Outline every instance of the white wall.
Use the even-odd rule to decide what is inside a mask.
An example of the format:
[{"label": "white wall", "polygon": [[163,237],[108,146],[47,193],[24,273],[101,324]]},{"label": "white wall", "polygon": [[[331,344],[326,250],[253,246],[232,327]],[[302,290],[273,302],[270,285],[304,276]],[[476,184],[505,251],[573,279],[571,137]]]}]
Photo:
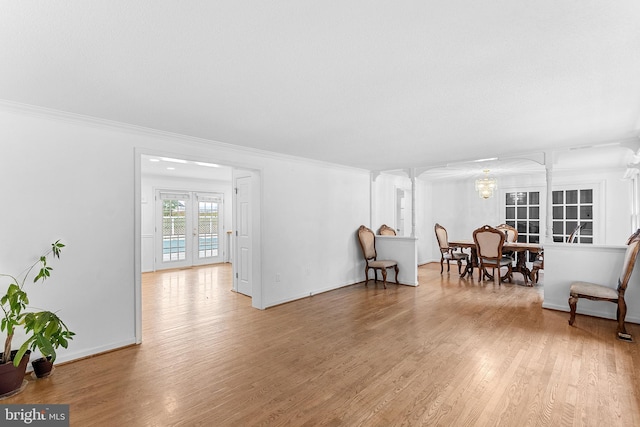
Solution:
[{"label": "white wall", "polygon": [[266,306],[273,305],[364,280],[364,264],[356,234],[357,227],[369,221],[369,173],[358,170],[271,159],[265,159],[263,163],[264,169],[262,238],[264,243],[262,263]]},{"label": "white wall", "polygon": [[142,272],[148,272],[158,268],[154,263],[154,228],[156,224],[156,205],[154,201],[155,191],[160,189],[208,192],[223,194],[223,207],[222,218],[223,222],[220,226],[220,249],[226,253],[222,260],[226,260],[227,242],[227,230],[232,230],[232,184],[231,179],[226,181],[152,175],[143,175],[141,180],[142,204],[141,208],[142,248]]},{"label": "white wall", "polygon": [[[262,252],[261,293],[265,307],[313,293],[361,281],[364,266],[355,235],[356,228],[370,219],[369,172],[281,156],[131,127],[127,127],[60,113],[2,104],[0,115],[2,134],[0,162],[0,188],[6,204],[2,210],[3,244],[0,248],[0,272],[16,273],[58,238],[67,245],[60,261],[53,262],[54,274],[39,291],[30,293],[32,305],[56,310],[77,335],[68,350],[59,352],[59,362],[74,359],[136,342],[135,329],[135,261],[134,242],[140,237],[134,235],[136,191],[135,187],[136,153],[164,155],[261,170],[262,192]],[[274,281],[276,273],[280,274],[281,282]]]}]

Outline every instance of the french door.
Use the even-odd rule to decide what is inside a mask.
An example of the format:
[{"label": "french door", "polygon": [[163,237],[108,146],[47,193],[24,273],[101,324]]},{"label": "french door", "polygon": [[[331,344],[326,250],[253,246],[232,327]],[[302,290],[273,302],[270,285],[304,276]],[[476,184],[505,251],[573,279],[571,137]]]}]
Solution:
[{"label": "french door", "polygon": [[222,262],[224,243],[221,238],[223,203],[222,194],[214,193],[167,191],[159,190],[156,195],[157,215],[158,221],[156,227],[156,269],[177,268],[206,264]]}]

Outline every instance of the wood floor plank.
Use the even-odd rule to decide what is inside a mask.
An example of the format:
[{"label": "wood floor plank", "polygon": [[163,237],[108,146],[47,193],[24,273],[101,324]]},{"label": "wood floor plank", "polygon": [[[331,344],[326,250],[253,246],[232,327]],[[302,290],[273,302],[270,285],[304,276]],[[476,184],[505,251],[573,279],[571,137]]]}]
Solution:
[{"label": "wood floor plank", "polygon": [[[231,292],[231,270],[228,264],[143,274],[143,344],[57,366],[52,378],[36,381],[30,378],[25,391],[1,403],[69,403],[72,426],[213,426],[287,425],[292,426],[412,426],[431,425],[454,426],[621,426],[640,425],[640,352],[637,345],[615,340],[616,322],[578,315],[575,328],[567,325],[568,313],[541,309],[543,285],[501,284],[439,273],[439,263],[419,267],[419,287],[370,285],[357,284],[261,311],[252,308],[250,298]],[[640,327],[629,323],[628,330],[640,340]]]}]

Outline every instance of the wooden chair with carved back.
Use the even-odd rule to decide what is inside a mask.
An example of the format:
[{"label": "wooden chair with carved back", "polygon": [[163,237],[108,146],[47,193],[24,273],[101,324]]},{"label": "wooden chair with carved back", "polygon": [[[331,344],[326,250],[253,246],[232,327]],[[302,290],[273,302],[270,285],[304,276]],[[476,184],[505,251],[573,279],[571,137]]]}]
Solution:
[{"label": "wooden chair with carved back", "polygon": [[505,242],[517,242],[518,240],[518,232],[516,228],[510,225],[506,224],[501,224],[495,227],[495,228],[499,230],[505,234]]},{"label": "wooden chair with carved back", "polygon": [[[505,242],[513,243],[518,241],[518,232],[516,228],[510,225],[504,223],[494,227],[499,230],[505,234]],[[503,256],[510,256],[515,262],[516,253],[512,251],[503,251]]]},{"label": "wooden chair with carved back", "polygon": [[609,286],[587,282],[579,281],[571,283],[569,300],[570,312],[569,324],[574,326],[578,299],[583,298],[596,301],[606,301],[617,304],[617,338],[624,341],[633,341],[632,336],[626,331],[625,324],[625,320],[627,309],[625,298],[625,294],[629,280],[633,271],[640,247],[640,228],[636,232],[631,235],[627,241],[627,248],[625,254],[621,273],[617,281],[616,287]]},{"label": "wooden chair with carved back", "polygon": [[[505,238],[505,233],[495,228],[488,225],[484,225],[473,232],[473,236],[476,247],[479,265],[479,281],[486,277],[492,277],[495,281],[495,270],[498,269],[498,282],[505,278],[512,282],[512,268],[513,258],[502,255],[502,248]],[[506,267],[508,271],[504,277],[500,277],[500,269]],[[488,274],[487,268],[492,270],[492,274]]]},{"label": "wooden chair with carved back", "polygon": [[385,224],[382,224],[379,229],[378,232],[379,235],[395,236],[397,235],[395,230]]},{"label": "wooden chair with carved back", "polygon": [[453,248],[449,247],[447,230],[437,222],[434,227],[437,240],[441,254],[441,258],[440,262],[441,266],[441,274],[442,274],[445,260],[447,264],[447,271],[450,272],[450,261],[455,261],[458,265],[458,271],[461,275],[462,267],[462,261],[469,262],[469,255],[463,252],[458,252]]},{"label": "wooden chair with carved back", "polygon": [[365,287],[368,283],[369,277],[368,273],[370,269],[374,269],[374,281],[377,282],[377,275],[378,271],[382,271],[384,289],[386,289],[387,279],[387,269],[395,269],[395,274],[396,284],[399,284],[398,278],[399,272],[398,262],[394,260],[378,260],[375,245],[375,235],[372,230],[362,224],[358,229],[357,234],[358,238],[366,264],[365,269]]}]

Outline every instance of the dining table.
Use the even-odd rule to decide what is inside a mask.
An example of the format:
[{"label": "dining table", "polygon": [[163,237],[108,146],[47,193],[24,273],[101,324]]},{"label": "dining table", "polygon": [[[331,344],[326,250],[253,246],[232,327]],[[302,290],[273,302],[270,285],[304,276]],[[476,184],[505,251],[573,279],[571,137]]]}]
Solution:
[{"label": "dining table", "polygon": [[[543,245],[538,243],[512,242],[505,242],[502,247],[503,253],[510,252],[516,253],[515,265],[512,269],[513,272],[517,272],[523,274],[525,285],[529,286],[533,286],[533,281],[530,276],[532,271],[526,265],[527,258],[529,253],[539,253],[543,251]],[[473,240],[451,240],[448,242],[450,248],[470,249],[470,261],[461,273],[460,277],[464,277],[468,274],[471,278],[475,267],[479,267],[476,245]]]}]

